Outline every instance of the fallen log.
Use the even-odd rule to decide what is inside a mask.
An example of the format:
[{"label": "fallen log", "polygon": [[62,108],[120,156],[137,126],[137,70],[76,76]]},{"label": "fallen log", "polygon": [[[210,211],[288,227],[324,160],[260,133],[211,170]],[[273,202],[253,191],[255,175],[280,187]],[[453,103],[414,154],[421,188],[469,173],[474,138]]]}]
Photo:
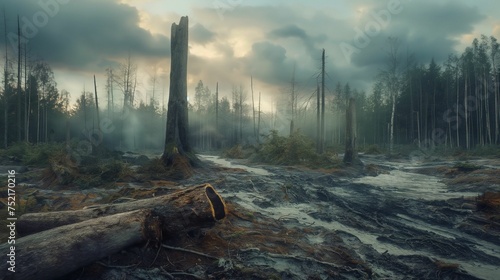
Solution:
[{"label": "fallen log", "polygon": [[[98,218],[55,228],[17,239],[14,245],[6,244],[0,245],[0,253],[11,252],[10,260],[0,262],[0,279],[30,280],[34,279],[41,280],[58,278],[107,256],[114,254],[127,247],[148,240],[160,241],[161,237],[161,222],[152,210],[137,210]],[[11,246],[15,247],[13,251]]]},{"label": "fallen log", "polygon": [[188,231],[193,229],[211,226],[215,221],[223,219],[226,215],[226,207],[224,201],[210,184],[204,184],[185,189],[171,194],[124,203],[100,205],[80,210],[34,213],[25,214],[20,217],[17,223],[17,228],[19,235],[24,236],[65,225],[72,224],[100,217],[141,209],[151,209],[163,222],[163,233],[167,237],[171,234],[178,235],[180,231]]}]

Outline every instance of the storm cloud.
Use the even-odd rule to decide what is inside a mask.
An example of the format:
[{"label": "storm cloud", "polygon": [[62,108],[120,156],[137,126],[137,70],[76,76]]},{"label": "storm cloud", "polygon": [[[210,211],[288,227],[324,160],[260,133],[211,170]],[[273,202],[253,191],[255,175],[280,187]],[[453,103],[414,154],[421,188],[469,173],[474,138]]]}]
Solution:
[{"label": "storm cloud", "polygon": [[[139,26],[139,13],[136,8],[109,0],[65,1],[47,0],[35,1],[31,0],[27,1],[6,0],[4,8],[7,12],[7,28],[13,36],[17,28],[16,17],[19,13],[23,34],[28,42],[28,48],[32,50],[37,57],[45,60],[54,67],[60,67],[72,69],[98,68],[115,60],[120,60],[128,55],[136,57],[168,57],[170,53],[170,48],[169,38],[163,35],[153,34]],[[10,40],[8,45],[12,46],[12,40]],[[45,15],[48,20],[43,20]]]},{"label": "storm cloud", "polygon": [[[188,70],[188,90],[193,91],[199,79],[210,85],[220,82],[221,94],[229,95],[233,85],[248,84],[249,77],[253,75],[254,83],[272,95],[289,86],[294,66],[299,87],[304,92],[314,91],[320,66],[321,51],[325,48],[327,56],[328,88],[333,89],[336,83],[350,83],[352,87],[369,91],[378,72],[386,66],[387,38],[392,37],[399,38],[401,55],[413,54],[418,64],[428,64],[433,57],[438,63],[445,60],[449,54],[460,52],[482,33],[492,35],[500,29],[500,21],[494,13],[500,6],[497,2],[488,0],[486,5],[477,6],[468,1],[429,1],[389,0],[376,2],[367,0],[306,2],[277,0],[270,2],[261,0],[251,1],[237,1],[223,7],[214,7],[210,1],[184,1],[171,5],[158,0],[141,1],[135,0],[24,0],[4,0],[1,8],[6,10],[8,33],[16,35],[16,15],[20,16],[23,35],[27,37],[32,56],[47,61],[56,71],[72,77],[62,81],[62,86],[71,88],[81,73],[104,72],[106,67],[116,66],[129,56],[139,63],[139,71],[147,72],[154,65],[158,64],[164,77],[168,75],[170,50],[170,25],[184,15],[188,15],[190,22],[190,54]],[[7,46],[12,54],[11,39],[6,42],[0,38],[0,47]],[[391,5],[397,5],[397,12],[390,12],[390,18],[384,18]],[[144,80],[139,89],[145,93],[149,90],[148,82]],[[31,23],[37,29],[33,37],[29,32]],[[350,53],[346,55],[345,46],[351,46]],[[40,13],[47,13],[47,21],[42,17]],[[82,87],[82,82],[73,88]]]}]

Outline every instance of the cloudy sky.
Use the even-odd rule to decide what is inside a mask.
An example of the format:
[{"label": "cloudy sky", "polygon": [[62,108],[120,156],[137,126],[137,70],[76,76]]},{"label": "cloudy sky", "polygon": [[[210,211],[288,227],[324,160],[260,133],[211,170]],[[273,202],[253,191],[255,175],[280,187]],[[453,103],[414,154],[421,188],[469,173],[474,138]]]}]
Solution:
[{"label": "cloudy sky", "polygon": [[[161,101],[161,89],[165,88],[168,95],[168,78],[170,63],[170,26],[184,15],[189,16],[190,31],[190,52],[188,70],[188,93],[192,95],[197,82],[201,80],[213,90],[218,81],[221,94],[229,96],[233,86],[241,85],[249,92],[251,75],[254,80],[254,89],[261,92],[269,107],[273,98],[287,91],[294,66],[299,90],[305,97],[313,92],[320,65],[321,49],[326,49],[327,87],[332,90],[337,82],[349,83],[355,87],[369,92],[377,72],[385,67],[385,50],[388,36],[400,38],[402,53],[413,53],[419,63],[428,63],[433,56],[440,63],[451,53],[460,52],[481,34],[500,38],[500,2],[496,0],[381,0],[320,0],[310,1],[288,0],[184,0],[1,0],[0,9],[6,11],[8,33],[15,34],[17,13],[21,18],[21,26],[33,58],[47,61],[54,70],[58,88],[69,90],[74,101],[84,88],[93,88],[92,74],[98,78],[98,89],[104,99],[105,69],[124,63],[129,55],[138,68],[138,99],[144,100],[152,95],[152,86],[148,78],[156,67],[161,78],[157,85],[156,98]],[[8,36],[7,43],[1,36],[1,50],[7,46],[13,55],[11,46],[15,36]]]}]

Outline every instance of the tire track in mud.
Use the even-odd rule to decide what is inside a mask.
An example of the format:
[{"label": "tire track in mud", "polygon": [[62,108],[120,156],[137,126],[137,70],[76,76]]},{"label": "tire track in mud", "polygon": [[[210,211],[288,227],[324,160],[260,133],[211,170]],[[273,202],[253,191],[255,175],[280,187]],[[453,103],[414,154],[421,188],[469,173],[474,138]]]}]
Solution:
[{"label": "tire track in mud", "polygon": [[[363,177],[359,179],[343,178],[312,171],[303,171],[274,166],[265,168],[271,173],[266,176],[243,173],[225,174],[225,181],[221,190],[224,195],[246,208],[286,223],[289,227],[317,227],[335,233],[367,263],[374,272],[374,279],[495,279],[500,273],[500,246],[485,239],[462,231],[460,226],[473,212],[458,208],[447,200],[461,197],[466,193],[451,193],[436,177],[410,173],[400,169],[381,178],[373,177]],[[424,184],[425,188],[417,189]],[[404,179],[398,181],[398,176]],[[397,184],[403,184],[399,189]]]}]

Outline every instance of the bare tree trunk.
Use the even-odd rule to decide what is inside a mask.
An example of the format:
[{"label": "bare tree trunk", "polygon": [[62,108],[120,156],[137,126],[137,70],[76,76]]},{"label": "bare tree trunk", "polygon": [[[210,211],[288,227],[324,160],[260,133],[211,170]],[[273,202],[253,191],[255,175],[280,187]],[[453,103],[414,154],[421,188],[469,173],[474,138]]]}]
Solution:
[{"label": "bare tree trunk", "polygon": [[253,82],[253,78],[251,75],[251,89],[252,103],[253,121],[253,130],[255,139],[257,138],[256,125],[255,107],[254,99]]},{"label": "bare tree trunk", "polygon": [[357,155],[356,146],[357,136],[356,129],[357,131],[356,122],[356,110],[355,99],[351,97],[349,101],[348,107],[346,111],[346,140],[345,152],[343,162],[347,164],[359,164],[360,162]]},{"label": "bare tree trunk", "polygon": [[494,143],[497,144],[499,143],[500,129],[499,121],[500,117],[499,106],[500,99],[499,98],[500,93],[499,86],[499,81],[497,71],[497,67],[495,61],[495,59],[493,59],[493,63],[494,87],[494,100],[495,104],[494,108],[495,114],[495,132]]},{"label": "bare tree trunk", "polygon": [[173,161],[177,154],[183,157],[187,157],[190,164],[198,164],[198,160],[192,151],[189,141],[188,132],[188,113],[187,90],[187,73],[188,51],[188,16],[182,17],[179,24],[173,23],[171,29],[171,61],[170,84],[170,95],[168,105],[165,144],[162,160],[167,166],[171,166],[174,162]]},{"label": "bare tree trunk", "polygon": [[21,33],[19,15],[17,16],[18,34],[18,65],[17,86],[17,127],[18,125],[17,130],[18,141],[21,142],[22,140],[22,134],[21,113]]},{"label": "bare tree trunk", "polygon": [[492,137],[491,128],[490,117],[489,92],[488,93],[489,88],[489,84],[487,78],[488,72],[487,74],[485,70],[484,72],[483,78],[484,82],[483,89],[484,90],[483,95],[485,98],[485,108],[486,120],[487,140],[487,144],[490,145],[492,144]]},{"label": "bare tree trunk", "polygon": [[258,112],[258,116],[257,133],[257,143],[260,144],[260,132],[261,116],[261,93],[259,90],[259,97]]},{"label": "bare tree trunk", "polygon": [[317,153],[321,153],[321,134],[320,129],[321,131],[320,124],[320,113],[321,109],[320,104],[321,104],[320,99],[321,92],[320,91],[320,86],[318,82],[317,87],[317,117],[316,121],[317,125],[316,138],[316,147]]},{"label": "bare tree trunk", "polygon": [[[468,109],[468,104],[467,100],[468,94],[467,88],[468,80],[468,76],[466,72],[465,76],[464,95],[465,116],[465,128],[466,144],[466,148],[468,151],[470,147],[469,130]],[[464,70],[467,71],[467,69]]]},{"label": "bare tree trunk", "polygon": [[322,83],[321,96],[321,120],[320,141],[320,153],[323,153],[325,148],[325,96],[325,49],[323,49],[322,54],[322,70],[321,74],[322,78],[321,85]]},{"label": "bare tree trunk", "polygon": [[[398,58],[399,40],[396,38],[392,38],[390,37],[388,42],[389,44],[388,59],[388,69],[385,74],[385,77],[391,100],[392,104],[390,123],[389,132],[389,142],[390,152],[393,153],[394,143],[394,134],[395,112],[396,102],[400,89],[400,79],[401,81],[399,70],[399,58]],[[427,133],[427,129],[425,129],[425,133]]]},{"label": "bare tree trunk", "polygon": [[28,93],[28,82],[27,61],[27,43],[25,43],[24,48],[24,78],[25,100],[25,142],[29,142],[30,121],[31,111],[31,95],[29,91]]},{"label": "bare tree trunk", "polygon": [[[9,105],[8,100],[8,47],[5,47],[5,57],[4,78],[4,131],[4,148],[7,149],[8,145],[8,109]],[[4,9],[4,37],[5,41],[3,42],[7,42],[7,27],[6,14]]]},{"label": "bare tree trunk", "polygon": [[239,141],[237,141],[241,144],[242,144],[243,138],[243,131],[242,133],[243,125],[243,90],[241,85],[240,84],[239,95]]},{"label": "bare tree trunk", "polygon": [[495,144],[498,144],[500,140],[500,116],[500,112],[498,104],[500,101],[500,90],[498,78],[498,75],[495,68],[494,74],[495,76]]},{"label": "bare tree trunk", "polygon": [[392,95],[391,101],[392,100],[391,118],[390,125],[390,150],[392,153],[394,146],[394,129],[395,113],[396,95],[394,92]]},{"label": "bare tree trunk", "polygon": [[219,98],[218,85],[218,81],[216,84],[215,106],[216,106],[216,121],[215,119],[216,125],[216,133],[220,132],[219,131]]},{"label": "bare tree trunk", "polygon": [[100,134],[100,117],[99,112],[98,99],[97,92],[96,79],[94,74],[94,83],[95,99],[96,110],[97,122],[97,128]]},{"label": "bare tree trunk", "polygon": [[418,141],[418,147],[421,148],[421,135],[420,122],[420,118],[418,110],[417,113],[417,125]]},{"label": "bare tree trunk", "polygon": [[111,118],[114,111],[114,107],[113,88],[113,73],[111,68],[107,68],[106,70],[107,74],[107,85],[106,85],[108,101],[107,108],[108,114],[108,118]]},{"label": "bare tree trunk", "polygon": [[295,88],[295,65],[294,63],[293,69],[291,83],[291,111],[290,130],[290,136],[293,134],[294,130],[296,113],[296,109],[295,105],[296,101]]},{"label": "bare tree trunk", "polygon": [[69,149],[70,149],[70,143],[71,145],[70,140],[71,140],[70,133],[70,127],[71,127],[70,123],[70,119],[68,117],[66,120],[66,148]]},{"label": "bare tree trunk", "polygon": [[461,147],[460,146],[460,135],[459,133],[460,131],[458,126],[459,122],[459,109],[458,111],[459,105],[459,93],[460,89],[458,75],[458,65],[457,63],[456,76],[456,111],[456,126],[457,124],[456,130],[456,134],[457,148]]}]

